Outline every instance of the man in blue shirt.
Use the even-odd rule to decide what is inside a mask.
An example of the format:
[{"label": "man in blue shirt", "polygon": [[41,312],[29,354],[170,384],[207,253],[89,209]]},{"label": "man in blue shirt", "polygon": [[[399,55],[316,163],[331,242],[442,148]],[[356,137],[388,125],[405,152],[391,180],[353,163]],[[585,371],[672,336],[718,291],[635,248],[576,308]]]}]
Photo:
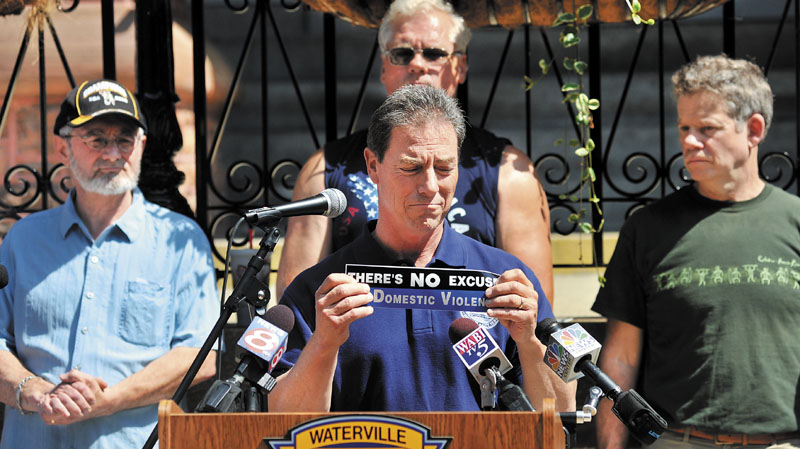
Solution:
[{"label": "man in blue shirt", "polygon": [[466,312],[417,309],[373,309],[370,287],[343,273],[345,263],[383,264],[480,269],[502,273],[493,286],[485,290],[489,312],[472,314],[486,327],[515,366],[520,367],[507,377],[522,385],[535,407],[540,407],[544,397],[556,397],[559,410],[574,408],[571,386],[564,384],[542,361],[546,349],[534,335],[538,318],[552,317],[550,306],[534,273],[516,257],[457,233],[445,223],[458,177],[459,149],[465,133],[464,118],[456,102],[440,89],[424,85],[402,87],[392,94],[373,116],[368,135],[368,147],[363,151],[370,177],[377,186],[379,201],[379,220],[371,222],[361,236],[314,267],[300,274],[284,293],[281,302],[294,309],[296,320],[283,361],[285,370],[269,398],[270,411],[389,410],[477,410],[481,406],[477,386],[452,349],[448,336],[449,325]]},{"label": "man in blue shirt", "polygon": [[[0,262],[9,269],[9,285],[0,292],[0,399],[7,405],[0,448],[141,448],[157,420],[156,402],[173,394],[215,321],[219,310],[209,244],[198,226],[189,219],[146,201],[137,186],[146,128],[137,101],[129,91],[112,80],[86,81],[67,95],[55,124],[55,151],[70,168],[74,187],[63,206],[31,215],[14,225],[0,247]],[[199,382],[215,375],[214,356],[208,357],[195,380]]]},{"label": "man in blue shirt", "polygon": [[[550,213],[546,195],[534,172],[534,165],[524,152],[514,147],[509,140],[467,124],[453,203],[445,218],[457,231],[517,256],[536,273],[551,304],[553,300],[553,273],[550,237]],[[279,297],[295,276],[351,241],[362,231],[365,222],[378,216],[377,197],[362,156],[366,143],[366,130],[361,130],[341,139],[330,142],[310,157],[299,173],[293,194],[295,200],[312,196],[327,188],[337,188],[347,196],[348,206],[346,212],[332,220],[318,216],[291,217],[288,221],[284,247],[279,265],[276,289]],[[424,84],[441,88],[454,98],[459,85],[467,80],[468,66],[466,53],[471,34],[462,17],[455,12],[450,2],[441,0],[393,0],[383,17],[378,34],[382,61],[380,79],[388,95],[403,85]]]}]

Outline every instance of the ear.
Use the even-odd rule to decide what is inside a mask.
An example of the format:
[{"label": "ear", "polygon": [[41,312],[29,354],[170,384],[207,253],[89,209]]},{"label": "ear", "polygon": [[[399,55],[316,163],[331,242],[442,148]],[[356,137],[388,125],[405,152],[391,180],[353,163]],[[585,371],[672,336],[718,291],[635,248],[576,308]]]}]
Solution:
[{"label": "ear", "polygon": [[467,55],[463,54],[458,56],[457,61],[456,69],[457,73],[457,80],[458,84],[463,84],[466,80],[468,70]]},{"label": "ear", "polygon": [[56,135],[53,139],[53,144],[55,153],[60,162],[69,167],[70,164],[69,159],[69,153],[68,144],[66,139],[60,136]]},{"label": "ear", "polygon": [[376,154],[371,150],[367,147],[363,152],[365,160],[368,173],[373,182],[377,185],[379,184],[378,167],[379,162]]},{"label": "ear", "polygon": [[748,134],[748,141],[750,148],[757,148],[764,136],[766,131],[766,123],[764,117],[759,113],[755,113],[748,119],[746,123]]}]

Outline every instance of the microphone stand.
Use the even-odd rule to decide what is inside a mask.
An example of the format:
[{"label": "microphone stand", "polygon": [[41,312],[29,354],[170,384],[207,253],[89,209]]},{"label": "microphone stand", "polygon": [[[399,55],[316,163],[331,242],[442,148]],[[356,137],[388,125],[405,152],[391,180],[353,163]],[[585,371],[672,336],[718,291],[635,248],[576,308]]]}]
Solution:
[{"label": "microphone stand", "polygon": [[497,382],[496,371],[492,369],[486,369],[484,376],[479,383],[481,394],[481,408],[485,411],[494,409],[496,404],[495,394],[497,387]]},{"label": "microphone stand", "polygon": [[[179,386],[172,397],[173,401],[180,402],[191,385],[206,357],[221,334],[228,320],[233,313],[237,311],[241,303],[245,300],[257,309],[266,307],[270,298],[269,287],[256,277],[264,266],[266,257],[275,247],[280,236],[280,230],[275,226],[281,219],[276,217],[273,222],[267,223],[269,226],[261,240],[259,249],[256,254],[252,256],[242,277],[225,303],[220,317],[217,321],[198,353]],[[152,449],[158,439],[158,425],[157,423],[142,449]]]}]

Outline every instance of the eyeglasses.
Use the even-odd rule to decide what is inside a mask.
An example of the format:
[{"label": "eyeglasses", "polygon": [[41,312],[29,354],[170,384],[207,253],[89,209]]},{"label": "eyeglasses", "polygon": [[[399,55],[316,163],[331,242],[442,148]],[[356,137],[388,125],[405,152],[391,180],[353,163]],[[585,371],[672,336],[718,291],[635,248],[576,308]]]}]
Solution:
[{"label": "eyeglasses", "polygon": [[442,64],[453,55],[462,53],[458,51],[451,53],[439,48],[425,48],[421,49],[408,47],[397,47],[383,52],[388,55],[388,59],[391,64],[401,66],[406,66],[411,62],[417,53],[421,53],[424,59],[429,63]]},{"label": "eyeglasses", "polygon": [[108,147],[113,141],[121,152],[127,153],[132,151],[138,138],[134,135],[126,135],[118,136],[112,139],[106,137],[101,135],[69,135],[63,136],[65,139],[72,138],[80,138],[84,144],[94,151],[101,151]]}]

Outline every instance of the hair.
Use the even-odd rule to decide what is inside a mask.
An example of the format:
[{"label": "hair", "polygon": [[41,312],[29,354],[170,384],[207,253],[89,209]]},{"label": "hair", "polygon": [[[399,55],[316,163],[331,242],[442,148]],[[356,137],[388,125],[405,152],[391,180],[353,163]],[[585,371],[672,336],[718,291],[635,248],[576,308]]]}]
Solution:
[{"label": "hair", "polygon": [[367,136],[367,146],[376,156],[379,162],[382,162],[389,145],[392,133],[395,128],[410,126],[420,126],[426,123],[449,123],[453,128],[457,136],[459,152],[466,132],[466,125],[463,113],[457,101],[448,95],[444,90],[426,85],[406,85],[392,93],[372,115]]},{"label": "hair", "polygon": [[741,59],[732,59],[722,54],[714,56],[700,56],[694,61],[680,68],[672,77],[674,92],[676,97],[703,92],[711,92],[721,97],[724,101],[728,115],[737,121],[740,127],[754,114],[759,113],[765,118],[765,133],[769,129],[773,115],[773,95],[769,84],[761,69],[754,63]]},{"label": "hair", "polygon": [[450,3],[444,0],[395,0],[391,4],[384,16],[379,28],[378,38],[380,47],[382,51],[387,51],[386,45],[393,36],[395,23],[398,19],[405,18],[433,10],[434,11],[440,11],[446,14],[451,18],[453,25],[449,39],[453,42],[455,51],[465,53],[471,37],[471,31],[466,25],[463,17],[457,14]]}]

